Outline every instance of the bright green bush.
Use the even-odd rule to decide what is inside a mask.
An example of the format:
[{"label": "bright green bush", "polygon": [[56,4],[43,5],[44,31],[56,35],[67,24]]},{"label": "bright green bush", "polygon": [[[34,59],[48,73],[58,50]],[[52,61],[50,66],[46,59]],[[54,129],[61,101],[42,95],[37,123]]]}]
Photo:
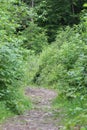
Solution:
[{"label": "bright green bush", "polygon": [[[0,23],[0,102],[3,102],[4,104],[9,110],[19,114],[28,108],[29,109],[31,105],[30,100],[26,98],[24,98],[24,94],[23,94],[20,92],[23,86],[24,86],[31,81],[32,78],[29,77],[33,74],[31,74],[30,69],[28,63],[32,65],[31,61],[33,56],[32,53],[37,53],[41,52],[44,47],[47,43],[47,40],[45,34],[41,28],[37,27],[37,25],[31,22],[32,16],[31,18],[31,13],[29,10],[29,9],[25,3],[21,1],[17,0],[8,0],[10,1],[5,0],[1,0],[0,3],[0,18],[1,16]],[[33,51],[33,52],[31,51],[32,49]],[[29,75],[28,73],[29,71]]]},{"label": "bright green bush", "polygon": [[21,93],[22,96],[19,96],[19,91],[18,91],[20,87],[22,88],[25,75],[25,70],[26,72],[25,66],[26,61],[24,59],[24,55],[21,54],[23,53],[21,49],[22,48],[19,48],[12,44],[5,44],[7,45],[2,45],[0,49],[0,101],[6,101],[6,106],[12,110],[12,111],[17,112],[15,111],[20,111],[20,109],[16,107],[21,104],[19,104],[19,102],[22,103],[21,100],[22,100],[21,97],[23,96]]},{"label": "bright green bush", "polygon": [[[21,92],[22,87],[24,86],[26,81],[25,82],[26,76],[26,64],[28,56],[28,50],[26,50],[23,48],[21,46],[23,42],[24,36],[22,39],[20,36],[19,31],[21,31],[25,29],[24,27],[26,24],[27,19],[29,16],[29,12],[27,7],[23,2],[19,2],[19,0],[8,0],[10,1],[5,0],[1,0],[0,3],[0,19],[1,17],[0,24],[0,103],[1,103],[10,111],[8,112],[12,111],[12,112],[20,114],[22,112],[27,108],[29,109],[30,107],[30,101],[26,98],[24,98],[24,94],[22,93]],[[0,115],[0,119],[3,118],[1,114]],[[4,113],[3,110],[2,112]],[[5,116],[4,114],[3,116]]]},{"label": "bright green bush", "polygon": [[26,26],[27,22],[27,17],[29,17],[29,12],[26,5],[24,3],[20,2],[17,0],[11,1],[13,0],[6,1],[8,0],[3,0],[3,1],[1,0],[0,3],[0,18],[1,16],[0,21],[0,42],[13,42],[11,43],[16,42],[17,44],[19,40],[21,44],[22,40],[23,39],[19,39],[18,36],[18,32],[26,28],[23,27]]}]

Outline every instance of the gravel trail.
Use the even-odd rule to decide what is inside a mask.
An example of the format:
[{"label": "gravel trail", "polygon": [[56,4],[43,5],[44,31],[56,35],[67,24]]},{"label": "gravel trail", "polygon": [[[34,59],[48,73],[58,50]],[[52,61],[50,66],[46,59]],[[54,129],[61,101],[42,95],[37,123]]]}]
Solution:
[{"label": "gravel trail", "polygon": [[58,122],[61,120],[55,118],[55,111],[57,110],[52,110],[51,104],[53,100],[57,95],[57,93],[55,91],[44,88],[29,88],[29,86],[26,90],[25,94],[30,97],[33,103],[33,109],[25,113],[23,114],[25,115],[20,115],[12,118],[7,121],[0,130],[60,130],[61,126],[58,126]]}]

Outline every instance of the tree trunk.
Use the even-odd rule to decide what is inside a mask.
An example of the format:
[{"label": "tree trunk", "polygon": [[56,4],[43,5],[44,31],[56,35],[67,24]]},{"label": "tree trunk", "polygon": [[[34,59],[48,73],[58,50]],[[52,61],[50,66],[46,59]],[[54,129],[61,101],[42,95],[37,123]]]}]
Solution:
[{"label": "tree trunk", "polygon": [[31,6],[33,9],[34,5],[34,0],[31,0]]}]

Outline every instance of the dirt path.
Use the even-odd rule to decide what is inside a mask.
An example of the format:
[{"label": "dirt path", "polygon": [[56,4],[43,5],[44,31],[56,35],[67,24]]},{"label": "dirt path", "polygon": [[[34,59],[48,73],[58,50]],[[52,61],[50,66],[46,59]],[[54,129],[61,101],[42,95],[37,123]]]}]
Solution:
[{"label": "dirt path", "polygon": [[4,125],[2,130],[58,130],[61,128],[58,125],[59,119],[55,119],[54,113],[55,115],[55,110],[52,110],[51,107],[51,103],[52,101],[56,96],[57,95],[56,92],[53,91],[48,89],[40,88],[27,88],[26,93],[30,98],[31,96],[32,101],[34,105],[34,108],[28,112],[23,115],[18,116],[13,118]]}]

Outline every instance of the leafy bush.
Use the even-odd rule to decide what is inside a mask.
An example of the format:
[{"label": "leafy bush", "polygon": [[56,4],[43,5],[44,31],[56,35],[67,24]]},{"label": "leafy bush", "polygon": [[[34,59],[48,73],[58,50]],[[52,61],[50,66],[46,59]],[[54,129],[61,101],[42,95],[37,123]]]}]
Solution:
[{"label": "leafy bush", "polygon": [[[44,49],[41,55],[40,56],[40,62],[39,67],[34,77],[34,80],[32,80],[38,84],[45,86],[52,86],[56,88],[58,88],[60,94],[59,94],[61,98],[62,99],[60,103],[63,108],[64,106],[65,113],[67,113],[65,117],[65,119],[67,120],[67,129],[74,129],[75,126],[85,126],[87,122],[86,121],[86,116],[87,118],[86,112],[87,112],[86,108],[87,104],[86,101],[87,95],[86,97],[87,91],[87,67],[87,43],[86,38],[87,32],[86,25],[86,21],[84,21],[78,26],[74,26],[73,28],[67,27],[64,31],[60,31],[58,32],[58,36],[55,43]],[[73,119],[69,117],[73,114],[74,113]],[[62,102],[66,102],[65,104],[61,104]],[[71,105],[72,104],[71,108],[70,106],[68,105]],[[66,119],[67,118],[68,116],[68,119]],[[85,29],[84,27],[85,25]],[[71,111],[71,115],[70,113]],[[70,121],[70,125],[69,123]]]},{"label": "leafy bush", "polygon": [[[20,37],[19,31],[25,28],[23,27],[26,23],[27,19],[29,15],[29,12],[26,5],[24,3],[20,2],[17,0],[8,0],[10,1],[2,0],[0,2],[0,18],[1,16],[0,25],[0,103],[1,103],[10,111],[8,112],[12,111],[19,114],[25,110],[26,108],[30,108],[30,101],[26,98],[24,98],[24,94],[21,93],[21,90],[24,85],[25,85],[26,73],[26,66],[28,51],[21,47],[21,45],[23,42],[23,38]],[[0,118],[2,118],[1,115]]]},{"label": "leafy bush", "polygon": [[23,34],[22,37],[24,37],[23,46],[24,47],[28,49],[32,50],[37,54],[41,52],[46,45],[47,47],[47,38],[44,30],[43,30],[35,24],[32,22],[30,22],[29,25],[30,26],[26,28],[22,33]]},{"label": "leafy bush", "polygon": [[[24,95],[20,96],[19,95],[19,91],[18,93],[19,87],[22,87],[23,83],[21,83],[25,80],[23,80],[25,76],[25,73],[26,69],[24,69],[24,68],[26,64],[24,63],[26,63],[24,59],[24,55],[23,57],[22,52],[23,54],[22,50],[15,46],[11,44],[5,44],[7,45],[2,45],[0,49],[0,101],[6,101],[6,105],[10,108],[11,108],[12,111],[19,111],[16,106],[19,105],[17,102],[19,102],[19,99],[21,104],[21,97]],[[12,108],[13,105],[13,110]]]},{"label": "leafy bush", "polygon": [[17,1],[19,0],[13,0],[15,1],[9,0],[10,1],[3,0],[3,1],[1,0],[0,3],[0,13],[1,11],[0,16],[1,16],[0,25],[0,40],[2,43],[5,42],[11,42],[13,43],[14,41],[18,42],[18,41],[22,42],[22,40],[20,39],[18,39],[18,32],[23,30],[25,25],[27,24],[27,17],[29,17],[29,12],[26,5],[24,3]]},{"label": "leafy bush", "polygon": [[[85,88],[86,84],[82,82],[85,82],[84,76],[86,79],[86,75],[84,75],[84,70],[86,70],[86,51],[87,47],[85,42],[82,40],[82,36],[78,33],[76,29],[71,29],[68,27],[65,31],[58,35],[58,37],[55,43],[54,43],[46,49],[44,50],[43,51],[40,57],[40,63],[39,68],[36,74],[36,82],[42,84],[45,82],[46,84],[51,85],[56,84],[56,86],[61,86],[63,91],[66,91],[66,88],[68,91],[68,87],[72,89],[73,86],[76,90],[80,89],[83,85]],[[83,79],[84,81],[81,80]]]}]

